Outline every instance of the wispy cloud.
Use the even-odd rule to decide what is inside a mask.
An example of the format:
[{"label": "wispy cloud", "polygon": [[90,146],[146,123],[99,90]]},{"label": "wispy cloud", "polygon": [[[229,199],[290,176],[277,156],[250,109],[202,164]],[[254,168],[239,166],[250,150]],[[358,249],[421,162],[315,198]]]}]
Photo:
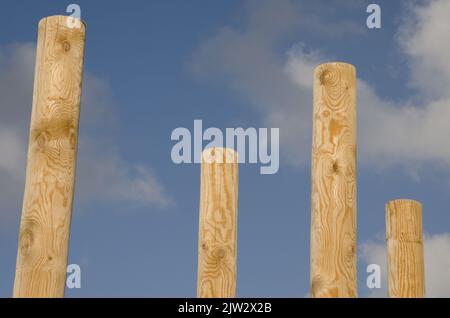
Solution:
[{"label": "wispy cloud", "polygon": [[2,154],[0,157],[0,170],[11,178],[16,181],[20,180],[24,175],[24,152],[25,146],[22,139],[18,133],[12,129],[4,127],[0,127],[0,149],[2,149]]},{"label": "wispy cloud", "polygon": [[[366,293],[366,296],[372,298],[385,298],[388,296],[387,281],[387,261],[386,248],[384,244],[373,241],[365,241],[359,249],[358,258],[361,259],[366,268],[367,265],[374,264],[379,265],[381,269],[381,288],[377,289],[375,288]],[[363,284],[367,283],[364,279]],[[368,273],[363,277],[367,277]]]},{"label": "wispy cloud", "polygon": [[[443,234],[425,235],[424,240],[425,273],[426,293],[426,297],[450,297],[450,233],[441,233]],[[385,244],[374,242],[365,242],[361,248],[360,259],[366,264],[377,264],[381,266],[382,270],[382,283],[380,289],[374,289],[367,295],[370,297],[387,297],[387,272],[386,249]]]},{"label": "wispy cloud", "polygon": [[[226,26],[217,31],[214,36],[206,39],[199,45],[192,58],[191,69],[198,78],[219,79],[251,105],[261,116],[266,125],[280,127],[282,155],[285,161],[295,166],[302,167],[307,165],[310,155],[312,70],[319,64],[328,60],[326,52],[302,42],[293,43],[288,50],[280,54],[278,43],[292,32],[318,30],[317,37],[326,38],[330,35],[320,31],[319,25],[327,26],[334,16],[325,4],[320,16],[315,15],[309,5],[299,6],[290,1],[259,1],[250,3],[252,10],[247,13],[247,19],[241,28]],[[448,33],[450,22],[446,15],[450,8],[450,0],[434,0],[412,6],[406,11],[409,21],[398,32],[396,39],[398,47],[408,62],[411,72],[411,79],[406,79],[416,90],[420,104],[413,104],[408,100],[396,102],[378,96],[371,83],[358,79],[359,155],[362,166],[392,167],[398,165],[417,168],[428,163],[437,163],[446,170],[450,172],[450,147],[444,147],[450,134],[448,122],[450,115],[450,70]],[[353,30],[358,35],[358,28],[337,29],[330,26],[335,40]]]},{"label": "wispy cloud", "polygon": [[[117,128],[114,113],[113,95],[107,82],[85,71],[83,91],[77,172],[77,201],[86,203],[91,202],[115,203],[121,202],[135,206],[148,206],[161,207],[169,204],[171,200],[151,169],[144,164],[128,162],[121,157],[119,146],[114,137],[114,132]],[[29,120],[31,115],[31,109],[35,53],[34,45],[27,43],[16,43],[11,45],[0,47],[0,148],[2,152],[0,159],[0,187],[1,193],[0,208],[2,220],[20,215],[25,170]]]},{"label": "wispy cloud", "polygon": [[88,203],[94,202],[99,203],[122,203],[127,204],[129,209],[137,207],[165,207],[173,202],[166,192],[164,188],[157,179],[152,169],[144,165],[131,163],[124,161],[114,148],[109,148],[101,147],[95,142],[85,140],[80,142],[78,163],[77,180],[80,184],[77,188],[77,197],[81,202]]},{"label": "wispy cloud", "polygon": [[[306,162],[309,155],[304,151],[309,143],[309,136],[310,106],[312,98],[310,88],[296,85],[291,79],[292,73],[286,65],[286,56],[280,56],[276,50],[277,41],[301,27],[301,15],[298,8],[290,1],[252,1],[246,11],[247,17],[242,28],[224,27],[217,31],[215,35],[202,42],[194,53],[190,65],[191,71],[199,78],[223,80],[229,88],[247,101],[254,110],[262,116],[264,123],[271,127],[281,127],[280,136],[285,156],[289,162],[295,165]],[[312,78],[311,68],[318,60],[314,53],[304,54],[301,62],[297,60],[297,65],[301,64],[307,66],[294,76],[301,79],[306,83]],[[292,59],[290,54],[287,58]]]},{"label": "wispy cloud", "polygon": [[449,121],[450,115],[450,62],[447,57],[450,52],[450,45],[447,39],[450,28],[450,21],[446,14],[450,9],[450,0],[425,1],[419,5],[409,7],[408,13],[408,20],[398,32],[397,38],[398,44],[404,55],[408,59],[411,77],[405,81],[416,89],[418,103],[412,104],[408,102],[394,103],[377,96],[368,83],[360,82],[360,109],[362,121],[361,128],[362,136],[361,143],[364,147],[364,161],[370,164],[385,165],[419,165],[431,163],[439,164],[447,171],[450,167],[450,148],[444,146],[447,142],[450,131]]},{"label": "wispy cloud", "polygon": [[[242,27],[223,26],[212,36],[204,40],[196,49],[189,64],[192,73],[199,79],[216,80],[222,81],[234,92],[245,100],[262,118],[265,125],[272,127],[280,127],[281,149],[285,161],[294,166],[300,167],[309,162],[310,131],[313,69],[317,65],[326,60],[326,56],[319,51],[307,48],[303,43],[294,43],[289,50],[280,55],[278,43],[301,31],[306,32],[313,30],[318,37],[327,38],[338,38],[351,35],[358,36],[366,31],[358,24],[337,18],[332,9],[333,3],[297,3],[289,0],[275,1],[263,1],[250,1],[245,6]],[[361,10],[360,5],[352,5],[344,1],[332,1],[349,10]]]},{"label": "wispy cloud", "polygon": [[409,59],[412,75],[409,83],[416,88],[430,100],[437,100],[448,99],[450,95],[448,88],[450,83],[450,62],[448,58],[450,51],[450,43],[448,40],[448,35],[450,31],[450,22],[447,15],[450,11],[450,0],[427,0],[420,2],[411,2],[405,12],[402,26],[398,33],[397,39],[401,47]]}]

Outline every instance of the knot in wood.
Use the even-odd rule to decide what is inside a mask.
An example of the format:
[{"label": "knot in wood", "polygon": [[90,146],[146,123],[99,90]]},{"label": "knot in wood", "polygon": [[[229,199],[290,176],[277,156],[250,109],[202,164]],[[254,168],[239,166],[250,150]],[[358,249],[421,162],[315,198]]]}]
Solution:
[{"label": "knot in wood", "polygon": [[33,232],[29,229],[24,229],[21,234],[20,243],[20,251],[23,256],[24,254],[24,256],[29,254],[31,250],[31,246],[33,245],[34,240],[33,236]]},{"label": "knot in wood", "polygon": [[332,166],[332,170],[335,174],[336,173],[339,171],[339,166],[337,161],[335,161],[337,160],[333,161]]},{"label": "knot in wood", "polygon": [[216,258],[223,259],[225,257],[226,253],[225,249],[221,247],[219,247],[214,250],[213,254]]},{"label": "knot in wood", "polygon": [[330,85],[336,82],[336,77],[333,71],[328,69],[325,69],[320,75],[319,80],[321,85],[325,86]]},{"label": "knot in wood", "polygon": [[64,40],[62,44],[63,48],[64,51],[66,52],[70,51],[71,47],[70,43],[66,40]]},{"label": "knot in wood", "polygon": [[37,138],[36,136],[36,141],[37,147],[40,149],[45,149],[48,143],[48,133],[45,131],[42,132],[38,133]]}]

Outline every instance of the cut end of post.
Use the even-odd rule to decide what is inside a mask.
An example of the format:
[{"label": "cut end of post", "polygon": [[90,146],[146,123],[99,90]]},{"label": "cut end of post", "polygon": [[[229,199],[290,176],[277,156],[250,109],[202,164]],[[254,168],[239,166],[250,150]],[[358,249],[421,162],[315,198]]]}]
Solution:
[{"label": "cut end of post", "polygon": [[343,70],[347,74],[351,74],[352,77],[356,78],[356,69],[354,65],[348,63],[340,62],[330,62],[328,63],[321,64],[315,68],[314,73],[314,78],[319,81],[320,85],[325,86],[332,85],[340,80],[340,74]]},{"label": "cut end of post", "polygon": [[[357,297],[356,248],[356,215],[357,211],[356,202],[356,92],[356,70],[353,65],[339,62],[331,62],[317,66],[314,73],[313,94],[313,122],[311,175],[312,179],[311,202],[311,239],[310,243],[311,289],[312,297]],[[331,239],[337,233],[345,233],[345,237],[335,240]]]},{"label": "cut end of post", "polygon": [[39,22],[38,26],[40,27],[50,22],[63,26],[65,26],[70,29],[82,29],[84,33],[86,26],[86,22],[82,20],[71,16],[59,15],[52,15],[54,16],[50,16],[42,18]]},{"label": "cut end of post", "polygon": [[392,199],[394,200],[390,200],[386,203],[386,207],[397,204],[398,205],[402,205],[409,204],[407,205],[417,206],[421,208],[422,208],[422,203],[419,201],[412,199]]},{"label": "cut end of post", "polygon": [[222,163],[238,163],[238,154],[235,150],[230,148],[213,147],[211,148],[205,149],[202,153],[202,163],[212,164],[217,163],[221,164]]},{"label": "cut end of post", "polygon": [[347,67],[356,70],[356,67],[352,64],[346,62],[336,61],[331,61],[329,62],[323,63],[316,66],[315,70],[322,69],[320,68],[335,67],[339,66],[342,67]]},{"label": "cut end of post", "polygon": [[[30,133],[21,223],[20,227],[13,296],[47,298],[63,297],[66,284],[67,260],[74,193],[80,106],[85,40],[85,26],[80,20],[66,16],[51,16],[40,20],[37,41],[35,75]],[[58,180],[56,183],[41,174],[44,170],[51,176],[57,176]],[[54,248],[55,238],[58,238],[58,248]]]}]

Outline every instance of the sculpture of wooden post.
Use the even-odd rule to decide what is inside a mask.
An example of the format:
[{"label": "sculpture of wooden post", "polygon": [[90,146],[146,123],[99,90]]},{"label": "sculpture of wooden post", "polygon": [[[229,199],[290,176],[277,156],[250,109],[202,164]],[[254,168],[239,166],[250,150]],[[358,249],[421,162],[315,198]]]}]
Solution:
[{"label": "sculpture of wooden post", "polygon": [[341,63],[328,63],[316,67],[314,75],[312,170],[312,190],[311,199],[312,203],[311,236],[311,286],[310,291],[312,297],[357,297],[356,264],[356,70],[352,65]]},{"label": "sculpture of wooden post", "polygon": [[412,200],[393,200],[386,203],[386,236],[388,267],[388,285],[389,297],[396,298],[421,298],[425,296],[424,252],[422,228],[422,206],[419,202]]},{"label": "sculpture of wooden post", "polygon": [[202,153],[199,237],[198,272],[198,281],[197,294],[199,298],[231,298],[236,297],[236,281],[237,271],[236,267],[237,253],[237,213],[238,191],[238,161],[237,154],[234,150],[226,148],[209,148]]},{"label": "sculpture of wooden post", "polygon": [[39,24],[34,89],[27,164],[26,181],[20,230],[13,297],[64,297],[70,228],[74,189],[82,77],[85,37],[85,26],[81,21],[65,16],[51,16],[41,20]]}]

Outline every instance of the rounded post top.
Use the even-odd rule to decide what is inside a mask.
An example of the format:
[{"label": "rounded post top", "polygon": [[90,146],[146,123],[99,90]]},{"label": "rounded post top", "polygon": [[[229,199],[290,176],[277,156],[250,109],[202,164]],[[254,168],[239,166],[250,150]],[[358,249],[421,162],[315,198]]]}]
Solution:
[{"label": "rounded post top", "polygon": [[334,86],[340,83],[347,83],[346,88],[353,87],[356,85],[356,68],[351,64],[346,63],[342,62],[330,62],[318,65],[314,70],[314,80],[317,85],[322,86]]},{"label": "rounded post top", "polygon": [[338,66],[345,67],[349,67],[355,69],[357,68],[352,64],[346,62],[336,61],[331,61],[329,62],[323,63],[318,65],[316,68],[316,69],[320,68],[329,67],[334,67]]},{"label": "rounded post top", "polygon": [[399,199],[394,199],[390,200],[386,203],[386,207],[387,206],[394,204],[403,205],[407,204],[417,206],[421,208],[422,208],[422,203],[419,201],[412,199],[406,199],[403,198]]},{"label": "rounded post top", "polygon": [[209,163],[237,163],[238,161],[238,154],[235,150],[231,148],[217,147],[212,147],[210,148],[204,149],[202,153],[202,162]]},{"label": "rounded post top", "polygon": [[342,72],[349,73],[356,77],[356,67],[353,65],[348,63],[342,62],[328,62],[319,65],[315,67],[314,72],[315,76],[321,77],[321,75],[325,73],[329,73]]},{"label": "rounded post top", "polygon": [[63,15],[51,15],[53,16],[48,16],[41,19],[38,24],[40,26],[45,23],[49,21],[56,23],[60,25],[64,25],[69,28],[81,28],[85,30],[86,29],[86,25],[85,21],[82,20],[75,17]]}]

